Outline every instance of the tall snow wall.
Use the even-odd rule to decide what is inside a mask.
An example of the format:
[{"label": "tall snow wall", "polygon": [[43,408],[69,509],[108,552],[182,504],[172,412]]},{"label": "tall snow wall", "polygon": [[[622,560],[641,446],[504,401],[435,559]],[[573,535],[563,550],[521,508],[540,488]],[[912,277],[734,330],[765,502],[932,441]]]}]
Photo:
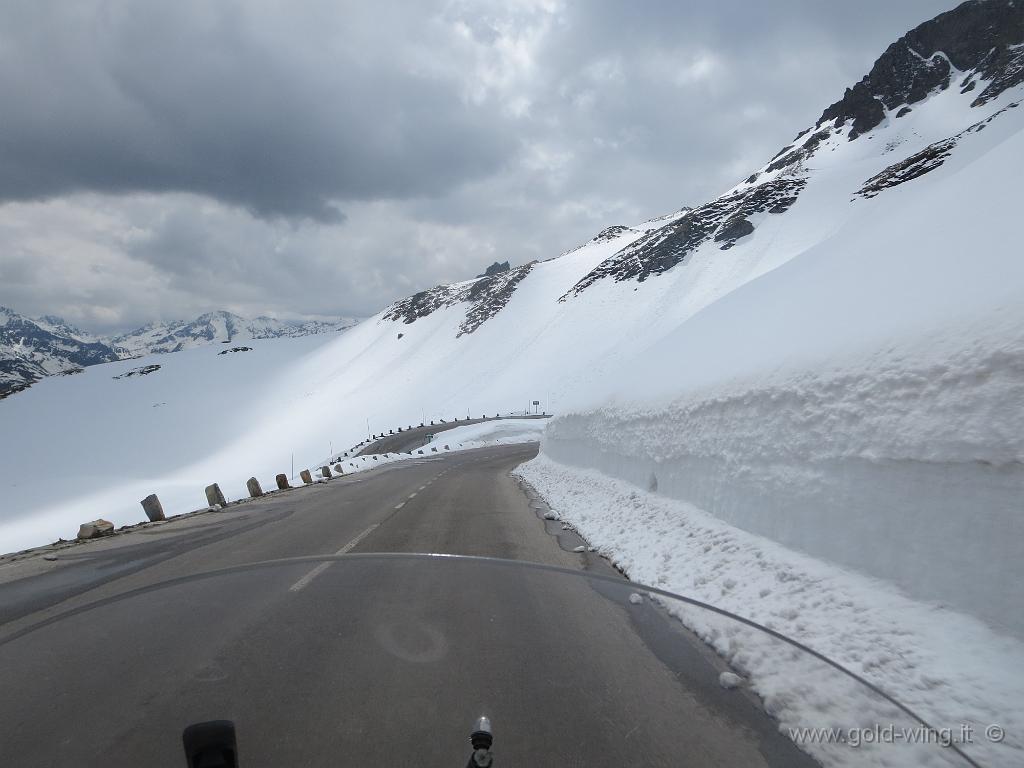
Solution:
[{"label": "tall snow wall", "polygon": [[870,218],[854,219],[816,246],[705,308],[626,365],[611,397],[554,419],[546,431],[542,451],[559,463],[590,468],[695,505],[740,528],[896,584],[916,598],[935,601],[977,616],[997,628],[1024,638],[1024,356],[1024,260],[1019,257],[1015,190],[1001,165],[1021,163],[1024,138],[1019,132],[988,155],[938,183],[923,179],[914,190],[892,190],[892,205],[873,208]]}]

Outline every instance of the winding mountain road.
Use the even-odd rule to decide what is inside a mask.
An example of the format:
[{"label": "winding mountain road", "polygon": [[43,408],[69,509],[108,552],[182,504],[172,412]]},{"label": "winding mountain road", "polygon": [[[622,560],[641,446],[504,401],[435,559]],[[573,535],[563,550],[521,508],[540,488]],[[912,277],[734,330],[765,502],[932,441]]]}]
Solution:
[{"label": "winding mountain road", "polygon": [[[432,552],[514,559],[615,576],[601,556],[575,551],[581,540],[541,514],[542,504],[508,473],[538,451],[533,444],[418,456],[368,471],[61,550],[55,562],[36,556],[0,564],[0,764],[32,766],[184,765],[179,736],[188,723],[224,717],[236,721],[242,767],[296,765],[465,765],[469,724],[483,711],[495,722],[496,766],[802,766],[815,764],[781,734],[751,695],[717,685],[720,666],[704,647],[651,603],[630,604],[628,585],[463,560],[364,557],[362,553]],[[337,554],[357,555],[333,561],[290,560],[276,567],[246,567],[254,562]],[[196,575],[222,569],[219,576],[197,579]]]}]

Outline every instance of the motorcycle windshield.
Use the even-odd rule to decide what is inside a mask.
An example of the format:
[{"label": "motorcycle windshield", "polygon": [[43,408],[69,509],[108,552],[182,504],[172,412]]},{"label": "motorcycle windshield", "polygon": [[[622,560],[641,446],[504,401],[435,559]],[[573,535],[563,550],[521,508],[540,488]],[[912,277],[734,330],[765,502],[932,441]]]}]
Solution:
[{"label": "motorcycle windshield", "polygon": [[0,629],[0,764],[15,766],[185,766],[181,731],[194,722],[228,719],[236,725],[239,766],[466,766],[471,725],[482,714],[494,725],[494,766],[959,766],[975,764],[955,733],[933,730],[898,703],[801,646],[715,609],[623,580],[519,562],[454,556],[393,554],[308,558],[252,564],[123,591],[88,603],[70,601]]}]

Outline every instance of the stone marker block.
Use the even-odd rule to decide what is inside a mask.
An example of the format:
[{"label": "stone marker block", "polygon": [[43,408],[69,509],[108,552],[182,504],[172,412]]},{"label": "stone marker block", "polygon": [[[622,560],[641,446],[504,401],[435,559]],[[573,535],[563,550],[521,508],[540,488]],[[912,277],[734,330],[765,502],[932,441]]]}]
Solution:
[{"label": "stone marker block", "polygon": [[436,447],[432,447],[431,450],[433,452],[437,452],[437,448]]},{"label": "stone marker block", "polygon": [[304,484],[311,484],[313,481],[310,471],[307,469],[305,469],[300,472],[300,476]]},{"label": "stone marker block", "polygon": [[219,486],[216,482],[206,487],[205,492],[208,505],[212,507],[216,505],[225,506],[226,502],[225,498]]},{"label": "stone marker block", "polygon": [[256,498],[262,496],[263,492],[258,480],[254,476],[247,481],[247,489],[251,497]]},{"label": "stone marker block", "polygon": [[444,445],[444,450],[450,450],[449,445],[447,444]]},{"label": "stone marker block", "polygon": [[112,523],[103,519],[99,519],[85,523],[81,525],[77,536],[78,539],[93,539],[113,532],[114,527]]},{"label": "stone marker block", "polygon": [[320,467],[320,472],[321,476],[325,479],[331,479],[332,475],[330,467],[326,466]]},{"label": "stone marker block", "polygon": [[343,468],[341,464],[342,463],[338,463],[334,465],[333,470],[337,475],[342,475],[343,473]]},{"label": "stone marker block", "polygon": [[276,475],[276,482],[278,490],[285,490],[290,488],[290,486],[287,475],[283,473]]},{"label": "stone marker block", "polygon": [[162,506],[156,494],[151,494],[140,502],[150,522],[162,521],[166,519]]},{"label": "stone marker block", "polygon": [[423,450],[418,450],[417,453],[418,454],[422,455],[424,453]]}]

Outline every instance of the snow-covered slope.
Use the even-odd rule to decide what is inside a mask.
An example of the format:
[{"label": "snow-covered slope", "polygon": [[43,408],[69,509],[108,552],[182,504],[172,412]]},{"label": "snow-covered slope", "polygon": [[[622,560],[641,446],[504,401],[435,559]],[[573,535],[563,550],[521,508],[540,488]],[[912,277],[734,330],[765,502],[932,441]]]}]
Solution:
[{"label": "snow-covered slope", "polygon": [[263,339],[304,336],[313,334],[345,331],[360,321],[355,318],[343,318],[327,321],[287,322],[264,316],[248,319],[226,311],[217,311],[204,314],[193,320],[187,321],[154,323],[132,331],[110,337],[104,340],[117,349],[122,357],[134,357],[150,354],[174,352],[214,343],[229,343]]}]

